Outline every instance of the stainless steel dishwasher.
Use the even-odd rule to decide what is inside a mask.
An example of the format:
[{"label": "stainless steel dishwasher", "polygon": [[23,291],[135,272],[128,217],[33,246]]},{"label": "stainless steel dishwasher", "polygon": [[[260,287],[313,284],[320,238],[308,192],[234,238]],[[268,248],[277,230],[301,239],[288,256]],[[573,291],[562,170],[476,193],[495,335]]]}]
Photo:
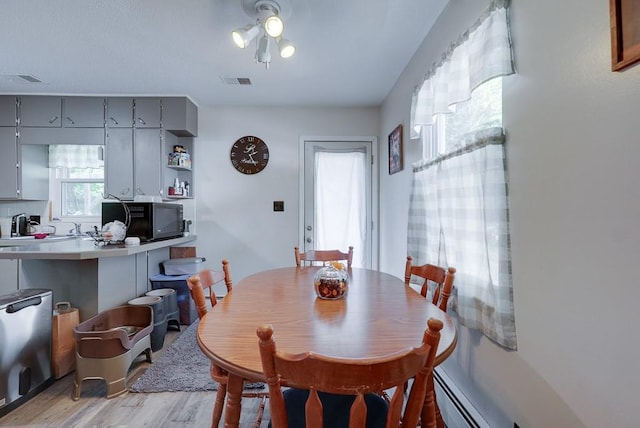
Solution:
[{"label": "stainless steel dishwasher", "polygon": [[53,382],[51,359],[52,315],[53,310],[51,290],[37,289],[24,289],[13,293],[0,296],[0,416],[4,415],[31,398]]}]

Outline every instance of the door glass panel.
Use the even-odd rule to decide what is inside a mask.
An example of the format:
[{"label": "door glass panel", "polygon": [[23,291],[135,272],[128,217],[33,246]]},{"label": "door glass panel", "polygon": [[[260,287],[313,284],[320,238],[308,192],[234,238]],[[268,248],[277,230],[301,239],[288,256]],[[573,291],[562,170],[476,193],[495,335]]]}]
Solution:
[{"label": "door glass panel", "polygon": [[371,216],[371,142],[364,141],[305,141],[304,223],[304,251],[316,249],[338,249],[346,252],[349,246],[354,246],[353,267],[371,267],[371,261]]},{"label": "door glass panel", "polygon": [[316,200],[315,213],[315,237],[316,247],[320,249],[339,249],[344,252],[351,245],[362,250],[356,252],[354,256],[354,267],[364,266],[364,252],[366,237],[366,223],[365,176],[364,172],[366,160],[364,151],[360,152],[334,152],[318,151],[315,155],[315,196]]}]

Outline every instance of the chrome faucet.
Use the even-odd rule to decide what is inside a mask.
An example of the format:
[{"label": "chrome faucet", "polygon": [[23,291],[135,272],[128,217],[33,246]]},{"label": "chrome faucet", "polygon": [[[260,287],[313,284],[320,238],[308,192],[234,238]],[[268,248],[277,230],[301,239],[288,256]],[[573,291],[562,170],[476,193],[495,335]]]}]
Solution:
[{"label": "chrome faucet", "polygon": [[74,228],[69,230],[69,235],[77,236],[81,236],[82,234],[81,229],[81,225],[80,223],[72,222],[74,224]]}]

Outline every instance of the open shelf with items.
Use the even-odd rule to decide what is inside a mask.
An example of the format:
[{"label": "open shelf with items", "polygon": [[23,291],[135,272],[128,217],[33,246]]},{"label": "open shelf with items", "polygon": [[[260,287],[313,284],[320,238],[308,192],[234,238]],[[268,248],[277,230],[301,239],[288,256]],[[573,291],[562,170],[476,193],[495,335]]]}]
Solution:
[{"label": "open shelf with items", "polygon": [[[192,162],[193,146],[194,137],[180,137],[175,135],[170,132],[166,132],[164,136],[165,165],[164,178],[164,199],[169,200],[193,199],[194,195],[193,190],[193,166]],[[180,150],[180,152],[175,151]]]},{"label": "open shelf with items", "polygon": [[192,168],[178,166],[168,164],[170,165],[167,165],[168,168],[180,171],[192,171]]}]

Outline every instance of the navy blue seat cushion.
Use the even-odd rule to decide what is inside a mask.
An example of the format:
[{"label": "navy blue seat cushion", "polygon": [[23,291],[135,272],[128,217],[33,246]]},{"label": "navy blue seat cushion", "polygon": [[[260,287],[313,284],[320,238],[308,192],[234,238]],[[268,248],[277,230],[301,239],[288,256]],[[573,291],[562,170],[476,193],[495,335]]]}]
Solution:
[{"label": "navy blue seat cushion", "polygon": [[[356,397],[351,395],[341,395],[319,392],[318,394],[323,406],[323,425],[327,428],[348,428],[350,408]],[[303,428],[306,426],[305,421],[305,404],[309,394],[309,390],[290,388],[283,392],[285,403],[289,428]],[[365,401],[367,408],[367,417],[366,428],[385,428],[388,409],[388,404],[384,399],[375,394],[365,394]]]}]

